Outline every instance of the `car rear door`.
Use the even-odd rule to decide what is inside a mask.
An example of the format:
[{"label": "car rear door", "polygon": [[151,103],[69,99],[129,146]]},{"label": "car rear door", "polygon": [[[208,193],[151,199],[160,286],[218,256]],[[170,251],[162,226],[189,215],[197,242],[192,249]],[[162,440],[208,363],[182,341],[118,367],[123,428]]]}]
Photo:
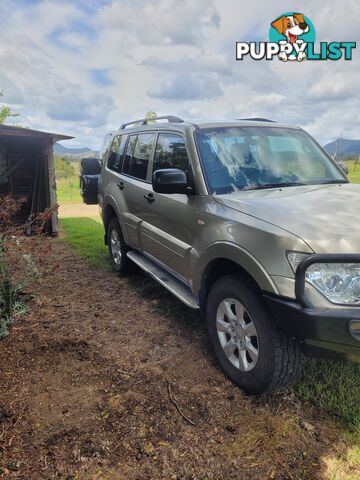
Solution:
[{"label": "car rear door", "polygon": [[124,232],[122,213],[128,211],[127,199],[124,193],[124,185],[123,178],[121,173],[124,154],[128,141],[128,134],[116,134],[112,139],[107,157],[103,162],[103,167],[101,178],[101,182],[99,186],[99,196],[100,204],[103,205],[111,204],[118,213],[120,222]]},{"label": "car rear door", "polygon": [[143,133],[130,134],[127,143],[120,179],[120,185],[123,202],[120,209],[121,220],[126,244],[137,249],[142,250],[140,239],[140,225],[143,219],[145,206],[147,206],[147,202],[144,197],[151,193],[151,184],[149,181],[149,171],[150,161],[155,143],[156,136],[156,132],[141,132]]}]

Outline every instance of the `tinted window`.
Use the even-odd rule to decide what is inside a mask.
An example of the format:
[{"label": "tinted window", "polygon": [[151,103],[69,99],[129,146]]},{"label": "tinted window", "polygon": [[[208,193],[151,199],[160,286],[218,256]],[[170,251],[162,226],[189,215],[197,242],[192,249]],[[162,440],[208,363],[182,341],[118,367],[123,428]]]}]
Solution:
[{"label": "tinted window", "polygon": [[106,136],[103,143],[99,153],[99,158],[102,163],[104,163],[104,162],[108,156],[109,151],[111,142],[111,135],[106,135]]},{"label": "tinted window", "polygon": [[124,164],[123,172],[129,175],[142,180],[146,180],[148,166],[151,155],[153,145],[155,138],[155,133],[146,133],[135,136],[131,136],[128,145],[126,152]]},{"label": "tinted window", "polygon": [[158,137],[155,153],[154,164],[153,171],[160,169],[171,168],[178,168],[188,173],[188,159],[185,144],[182,136],[168,133],[160,133]]},{"label": "tinted window", "polygon": [[125,148],[127,135],[122,136],[116,136],[113,140],[108,160],[108,168],[117,172],[120,172],[121,168],[122,160]]},{"label": "tinted window", "polygon": [[132,135],[134,136],[130,136],[127,146],[123,165],[123,173],[129,173],[130,169],[131,160],[133,155],[136,142],[137,138],[137,135]]}]

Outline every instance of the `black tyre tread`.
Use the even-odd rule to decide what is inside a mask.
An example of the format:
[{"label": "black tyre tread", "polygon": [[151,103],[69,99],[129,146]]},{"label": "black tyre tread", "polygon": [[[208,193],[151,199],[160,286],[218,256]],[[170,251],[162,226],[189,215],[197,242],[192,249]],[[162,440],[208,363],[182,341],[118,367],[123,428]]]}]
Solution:
[{"label": "black tyre tread", "polygon": [[94,158],[83,158],[81,161],[81,175],[95,175],[100,174],[101,170],[101,165],[98,159]]},{"label": "black tyre tread", "polygon": [[240,273],[235,274],[230,274],[220,278],[212,287],[209,293],[210,296],[213,290],[218,289],[220,281],[226,287],[227,283],[230,286],[237,282],[245,287],[248,294],[252,296],[254,300],[262,310],[265,316],[271,320],[270,327],[273,333],[274,345],[274,367],[271,379],[267,387],[261,394],[267,394],[275,390],[286,386],[293,382],[301,372],[303,360],[303,355],[299,344],[276,327],[275,320],[261,299],[258,287],[251,279]]},{"label": "black tyre tread", "polygon": [[299,346],[294,340],[283,333],[279,330],[278,343],[275,347],[275,366],[272,380],[268,387],[263,393],[268,393],[286,386],[293,382],[299,375],[301,371],[303,362],[303,355]]}]

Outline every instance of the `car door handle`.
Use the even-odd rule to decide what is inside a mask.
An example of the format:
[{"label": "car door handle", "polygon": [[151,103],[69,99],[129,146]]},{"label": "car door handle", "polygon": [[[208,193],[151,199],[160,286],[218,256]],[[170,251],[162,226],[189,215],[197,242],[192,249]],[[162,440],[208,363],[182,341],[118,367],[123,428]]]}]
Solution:
[{"label": "car door handle", "polygon": [[122,190],[126,187],[125,186],[123,182],[121,182],[117,184],[118,188],[121,190]]},{"label": "car door handle", "polygon": [[155,199],[153,193],[148,193],[150,194],[145,194],[144,197],[149,203],[151,203],[155,201]]}]

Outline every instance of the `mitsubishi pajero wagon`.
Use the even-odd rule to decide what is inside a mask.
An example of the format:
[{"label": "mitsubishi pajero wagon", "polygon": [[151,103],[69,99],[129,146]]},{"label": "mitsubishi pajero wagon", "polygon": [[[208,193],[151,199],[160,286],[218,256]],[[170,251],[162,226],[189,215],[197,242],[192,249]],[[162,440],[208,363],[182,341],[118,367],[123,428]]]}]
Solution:
[{"label": "mitsubishi pajero wagon", "polygon": [[280,124],[264,119],[251,119],[219,123],[190,123],[175,117],[159,117],[156,121],[140,120],[127,124],[106,136],[100,162],[84,161],[82,167],[83,196],[86,203],[99,202],[112,266],[116,273],[125,274],[135,263],[192,309],[200,309],[206,319],[209,338],[218,361],[225,373],[247,393],[254,394],[271,391],[290,382],[300,370],[303,352],[353,361],[360,361],[360,185],[351,184],[342,170],[320,146],[301,128]]}]

